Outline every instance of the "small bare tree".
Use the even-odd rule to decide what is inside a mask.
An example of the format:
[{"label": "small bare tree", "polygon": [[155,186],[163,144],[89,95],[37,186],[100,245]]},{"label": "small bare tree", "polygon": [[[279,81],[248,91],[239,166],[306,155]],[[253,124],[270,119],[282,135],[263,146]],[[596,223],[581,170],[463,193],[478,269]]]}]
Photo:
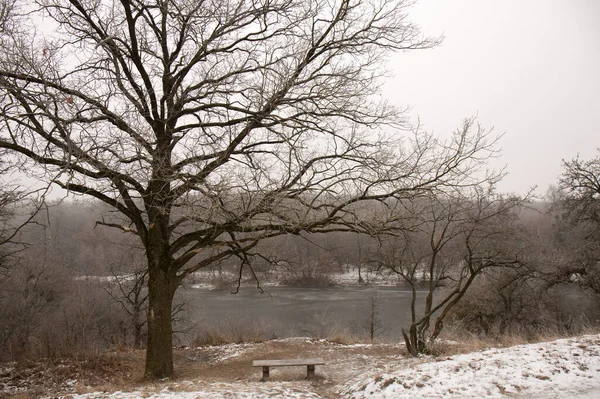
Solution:
[{"label": "small bare tree", "polygon": [[[519,230],[513,211],[524,204],[524,199],[496,194],[492,186],[485,188],[477,185],[462,191],[455,191],[451,194],[440,193],[423,197],[405,204],[402,211],[405,222],[411,225],[402,227],[403,236],[390,241],[383,249],[379,262],[380,268],[385,268],[400,276],[411,287],[411,325],[402,330],[407,349],[413,355],[426,352],[429,344],[437,338],[443,329],[444,320],[469,289],[477,277],[491,268],[516,267],[522,263],[522,247],[514,243]],[[427,293],[423,311],[417,312],[417,290],[424,287]]]},{"label": "small bare tree", "polygon": [[39,189],[27,190],[23,189],[17,185],[7,183],[4,177],[11,168],[6,166],[0,157],[0,272],[6,272],[9,267],[9,259],[23,250],[28,246],[28,243],[18,238],[20,233],[23,228],[34,221],[37,214],[45,205],[45,197],[47,189]]},{"label": "small bare tree", "polygon": [[600,154],[589,160],[583,160],[578,157],[570,161],[563,161],[564,170],[559,183],[559,188],[563,195],[559,199],[563,207],[569,214],[575,222],[585,225],[589,230],[590,234],[597,235],[600,239]]},{"label": "small bare tree", "polygon": [[559,180],[559,185],[548,190],[547,197],[550,203],[548,215],[552,220],[552,226],[546,236],[546,241],[540,245],[540,264],[536,270],[539,277],[545,280],[546,289],[564,284],[577,284],[596,293],[600,293],[600,270],[598,266],[600,259],[598,255],[600,247],[600,155],[590,160],[584,160],[578,157],[570,161],[563,161],[564,170]]},{"label": "small bare tree", "polygon": [[600,289],[600,153],[588,161],[578,157],[570,161],[563,161],[564,170],[559,181],[558,191],[554,193],[552,200],[552,211],[556,219],[554,226],[557,244],[562,253],[554,259],[554,270],[550,272],[546,271],[546,276],[549,284],[560,284],[565,282],[574,281],[598,294]]},{"label": "small bare tree", "polygon": [[145,315],[147,311],[148,301],[148,293],[146,289],[148,271],[144,264],[144,267],[134,267],[132,271],[124,275],[120,273],[122,268],[117,269],[112,266],[110,270],[113,278],[110,285],[104,289],[108,294],[127,314],[130,320],[131,329],[133,333],[133,343],[135,348],[143,348],[144,342],[146,320]]},{"label": "small bare tree", "polygon": [[376,335],[380,332],[382,328],[380,310],[380,299],[377,293],[373,293],[369,299],[368,317],[367,324],[370,340],[373,341]]},{"label": "small bare tree", "polygon": [[16,235],[16,230],[11,227],[14,216],[15,218],[13,205],[18,202],[20,197],[19,193],[13,189],[6,190],[5,188],[0,190],[0,269],[7,269],[7,258],[13,253],[13,249],[7,249]]}]

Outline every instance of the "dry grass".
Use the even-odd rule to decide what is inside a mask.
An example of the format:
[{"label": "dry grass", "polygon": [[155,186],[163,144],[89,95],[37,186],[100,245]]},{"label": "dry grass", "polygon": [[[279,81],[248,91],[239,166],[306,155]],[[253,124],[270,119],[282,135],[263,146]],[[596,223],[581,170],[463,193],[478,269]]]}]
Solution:
[{"label": "dry grass", "polygon": [[256,343],[276,339],[276,329],[274,325],[261,319],[252,319],[241,314],[238,314],[223,320],[217,324],[198,328],[191,346],[220,345],[234,343]]},{"label": "dry grass", "polygon": [[[139,351],[127,350],[125,351],[109,351],[95,355],[54,359],[25,360],[13,363],[8,367],[3,367],[0,376],[0,386],[4,386],[4,391],[0,391],[0,398],[16,398],[20,395],[32,399],[54,393],[62,392],[81,393],[89,392],[91,388],[113,390],[141,382],[141,375],[139,365],[143,363],[143,354]],[[26,394],[20,393],[24,389]]]},{"label": "dry grass", "polygon": [[[327,398],[337,398],[336,386],[354,378],[366,371],[381,375],[388,372],[391,363],[396,367],[410,367],[428,358],[408,358],[403,344],[372,344],[346,345],[355,342],[355,337],[340,332],[337,338],[332,336],[338,343],[322,339],[298,338],[266,341],[260,343],[176,348],[174,353],[176,372],[176,378],[148,385],[143,379],[144,351],[127,349],[109,351],[88,358],[32,361],[1,365],[0,386],[10,386],[26,388],[26,393],[14,391],[0,392],[0,398],[25,399],[54,394],[82,393],[94,391],[129,391],[139,389],[143,386],[145,392],[160,391],[167,387],[176,390],[197,390],[225,382],[255,383],[261,379],[261,370],[252,368],[252,360],[265,359],[279,359],[301,357],[322,357],[327,365],[317,367],[318,378],[310,383],[313,391]],[[432,355],[447,356],[490,348],[521,344],[530,341],[519,335],[506,336],[501,340],[483,339],[465,335],[452,337],[448,334],[432,347]],[[272,368],[272,380],[282,380],[305,385],[306,370],[298,367]],[[546,334],[541,341],[558,338]]]},{"label": "dry grass", "polygon": [[[437,356],[447,356],[484,350],[490,348],[502,348],[526,344],[551,341],[563,338],[568,338],[574,335],[558,328],[556,329],[548,329],[534,333],[530,331],[526,332],[513,332],[509,334],[505,334],[495,337],[482,337],[452,329],[448,329],[442,334],[442,338],[433,343],[429,348],[432,355]],[[600,333],[600,328],[589,326],[581,334],[596,334]]]},{"label": "dry grass", "polygon": [[[277,339],[277,331],[284,330],[272,321],[251,318],[242,314],[236,314],[210,326],[202,326],[198,328],[192,341],[192,346],[208,346],[244,343],[257,343]],[[364,331],[362,334],[354,332],[349,328],[339,323],[332,322],[330,315],[326,312],[315,312],[306,324],[303,334],[313,339],[324,339],[331,342],[342,344],[365,343],[373,343]]]}]

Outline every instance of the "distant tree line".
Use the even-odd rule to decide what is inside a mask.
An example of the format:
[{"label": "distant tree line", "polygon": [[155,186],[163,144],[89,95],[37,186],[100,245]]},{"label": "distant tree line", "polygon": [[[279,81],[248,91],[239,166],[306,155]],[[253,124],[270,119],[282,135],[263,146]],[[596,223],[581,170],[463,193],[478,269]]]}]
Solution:
[{"label": "distant tree line", "polygon": [[[592,184],[600,174],[597,159],[587,162],[578,159],[564,163],[564,171],[558,186],[549,190],[546,201],[507,196],[495,192],[492,186],[478,188],[460,195],[425,195],[393,203],[399,233],[375,236],[351,232],[318,233],[275,237],[262,242],[258,249],[261,256],[251,263],[252,271],[241,270],[239,263],[225,260],[211,265],[205,269],[222,278],[225,286],[234,291],[242,282],[251,285],[277,278],[288,284],[333,284],[335,274],[361,271],[363,277],[355,283],[365,283],[375,275],[392,281],[413,292],[411,307],[412,322],[403,332],[410,353],[427,352],[445,325],[483,337],[499,337],[512,334],[534,337],[543,333],[573,334],[598,325],[600,319],[598,245],[598,201],[600,190]],[[59,355],[72,350],[87,350],[114,345],[142,347],[145,343],[147,296],[143,249],[125,233],[116,235],[96,225],[98,220],[108,223],[117,222],[110,210],[100,203],[63,201],[49,204],[23,227],[21,222],[28,214],[14,215],[14,205],[23,199],[5,192],[1,209],[4,242],[0,247],[4,252],[0,297],[1,316],[5,321],[0,332],[2,358],[17,357],[24,354]],[[419,313],[416,292],[427,292],[424,311]],[[13,253],[9,241],[21,243],[20,250]]]}]

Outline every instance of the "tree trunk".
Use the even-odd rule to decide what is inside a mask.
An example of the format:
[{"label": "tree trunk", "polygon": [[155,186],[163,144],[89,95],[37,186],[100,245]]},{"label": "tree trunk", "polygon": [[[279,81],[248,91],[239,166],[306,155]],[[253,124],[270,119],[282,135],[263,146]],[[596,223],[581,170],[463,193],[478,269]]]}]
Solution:
[{"label": "tree trunk", "polygon": [[173,356],[171,316],[173,297],[177,286],[169,277],[168,273],[157,267],[151,267],[149,271],[149,277],[148,286],[149,294],[148,317],[147,319],[148,327],[145,372],[145,378],[160,378],[171,377],[173,374]]},{"label": "tree trunk", "polygon": [[419,332],[417,327],[414,323],[410,326],[408,334],[404,328],[401,329],[406,346],[407,350],[411,356],[416,356],[427,352],[427,347],[425,341]]},{"label": "tree trunk", "polygon": [[142,317],[143,317],[141,309],[136,306],[134,309],[133,321],[134,337],[134,348],[143,348],[143,324]]},{"label": "tree trunk", "polygon": [[168,154],[163,154],[160,158],[164,162],[157,166],[153,175],[153,179],[148,186],[149,195],[145,198],[148,217],[148,226],[147,235],[144,243],[148,265],[148,299],[147,322],[147,335],[145,377],[161,379],[173,376],[172,314],[172,307],[174,294],[179,285],[173,265],[173,260],[170,253],[169,242],[170,237],[169,220],[170,204],[163,199],[168,198],[169,185],[167,180],[159,177],[168,170],[170,165]]},{"label": "tree trunk", "polygon": [[358,268],[358,283],[359,285],[363,285],[364,283],[364,279],[362,278],[361,271],[361,264],[359,261]]}]

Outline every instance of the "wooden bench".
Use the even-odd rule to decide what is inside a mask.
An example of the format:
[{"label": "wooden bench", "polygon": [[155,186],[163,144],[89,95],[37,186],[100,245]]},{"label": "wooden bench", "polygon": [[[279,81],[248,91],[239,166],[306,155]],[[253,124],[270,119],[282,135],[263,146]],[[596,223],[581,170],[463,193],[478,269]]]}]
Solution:
[{"label": "wooden bench", "polygon": [[269,367],[290,366],[307,366],[307,378],[315,378],[315,365],[325,365],[323,358],[306,358],[304,359],[293,359],[271,360],[254,360],[252,366],[253,367],[262,367],[263,371],[263,381],[269,379]]}]

